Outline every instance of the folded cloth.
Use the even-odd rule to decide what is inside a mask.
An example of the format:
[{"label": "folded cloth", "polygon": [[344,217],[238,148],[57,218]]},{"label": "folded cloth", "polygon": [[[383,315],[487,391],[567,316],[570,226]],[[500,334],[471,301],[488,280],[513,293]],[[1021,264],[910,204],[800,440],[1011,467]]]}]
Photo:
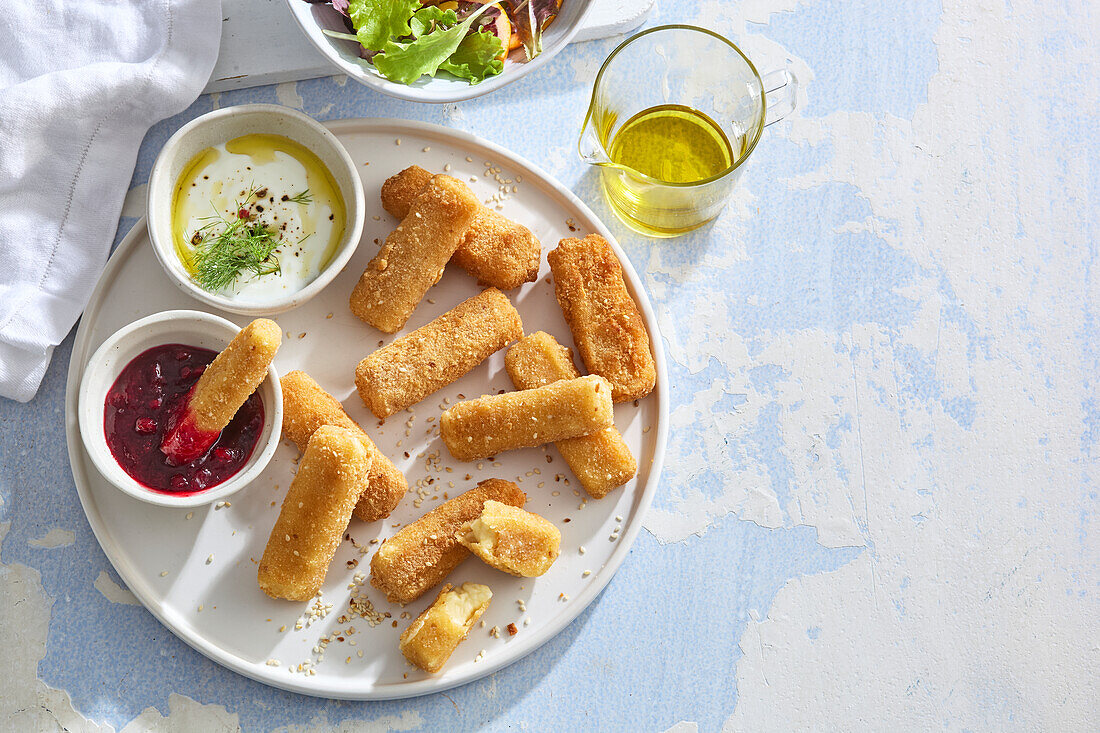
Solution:
[{"label": "folded cloth", "polygon": [[55,346],[62,341],[83,310],[107,258],[142,138],[155,122],[180,112],[196,99],[208,79],[218,54],[221,20],[220,0],[0,0],[0,173],[0,252],[5,260],[0,270],[0,396],[28,402],[38,389]]}]

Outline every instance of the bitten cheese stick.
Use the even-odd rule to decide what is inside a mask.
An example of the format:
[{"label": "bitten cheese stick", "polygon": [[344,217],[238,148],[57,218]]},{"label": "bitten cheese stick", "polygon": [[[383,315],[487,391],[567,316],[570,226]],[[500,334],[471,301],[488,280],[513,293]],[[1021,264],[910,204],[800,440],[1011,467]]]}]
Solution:
[{"label": "bitten cheese stick", "polygon": [[478,200],[465,184],[450,176],[440,175],[434,177],[412,202],[408,214],[386,240],[378,254],[373,258],[357,283],[350,298],[350,306],[353,313],[367,323],[387,333],[393,333],[401,328],[429,288],[439,281],[447,262],[459,245],[479,205]]},{"label": "bitten cheese stick", "polygon": [[281,342],[281,330],[275,322],[261,318],[251,322],[235,336],[226,348],[216,356],[192,388],[182,411],[175,416],[173,425],[164,437],[161,450],[172,464],[178,465],[195,460],[207,451],[238,410],[263,380]]},{"label": "bitten cheese stick", "polygon": [[356,369],[356,385],[363,402],[378,418],[382,419],[411,405],[463,376],[495,352],[522,336],[523,328],[521,318],[506,296],[493,287],[467,300],[413,332],[377,350],[360,362]]},{"label": "bitten cheese stick", "polygon": [[359,425],[347,415],[340,403],[307,374],[301,371],[292,371],[281,378],[283,397],[283,434],[304,451],[313,433],[323,425],[332,425],[345,428],[357,434],[371,459],[371,469],[363,480],[359,497],[353,516],[368,522],[387,517],[397,505],[408,490],[407,481],[391,460],[384,456],[371,439]]},{"label": "bitten cheese stick", "polygon": [[598,432],[614,424],[610,385],[602,377],[591,375],[574,379],[560,380],[538,388],[482,397],[456,404],[442,414],[440,425],[441,437],[453,456],[459,460],[470,461],[493,456],[502,451],[539,445]]},{"label": "bitten cheese stick", "polygon": [[475,519],[481,514],[485,501],[492,500],[521,508],[527,497],[513,482],[500,479],[489,479],[479,483],[476,487],[446,502],[400,530],[384,542],[371,560],[371,584],[386,594],[388,601],[395,603],[408,603],[418,598],[425,592],[443,580],[470,552],[457,541],[456,534],[463,525]]},{"label": "bitten cheese stick", "polygon": [[411,664],[431,673],[439,671],[487,608],[492,597],[492,592],[487,586],[474,583],[464,583],[459,589],[446,583],[432,604],[400,634],[399,647],[402,653]]},{"label": "bitten cheese stick", "polygon": [[[478,279],[479,283],[507,290],[537,279],[542,245],[529,229],[481,205],[464,236],[463,241],[450,260]],[[384,209],[399,219],[404,219],[415,196],[431,180],[432,174],[423,168],[414,165],[390,177],[382,186],[381,197]]]},{"label": "bitten cheese stick", "polygon": [[311,599],[320,588],[355,507],[363,477],[369,472],[371,459],[358,434],[350,429],[327,425],[318,428],[310,439],[295,476],[289,488],[259,565],[258,579],[261,589],[271,597],[299,601]]},{"label": "bitten cheese stick", "polygon": [[556,296],[581,357],[588,371],[604,377],[612,384],[614,402],[621,402],[642,398],[650,392],[655,384],[656,372],[649,336],[636,304],[626,289],[621,266],[610,245],[603,237],[592,234],[583,239],[570,238],[562,239],[557,248],[547,254],[554,281]]},{"label": "bitten cheese stick", "polygon": [[[613,489],[628,482],[636,473],[637,463],[618,430],[612,426],[590,435],[558,441],[555,445],[588,494],[597,499],[604,497]],[[510,348],[505,357],[506,368],[516,389],[532,389],[557,380],[574,378],[580,376],[572,360],[571,350],[559,344],[551,335],[540,331],[523,338]]]},{"label": "bitten cheese stick", "polygon": [[522,509],[491,500],[485,502],[481,516],[459,529],[458,541],[489,565],[504,572],[521,577],[535,577],[543,574],[549,569],[560,553],[561,533],[553,524],[540,516]]}]

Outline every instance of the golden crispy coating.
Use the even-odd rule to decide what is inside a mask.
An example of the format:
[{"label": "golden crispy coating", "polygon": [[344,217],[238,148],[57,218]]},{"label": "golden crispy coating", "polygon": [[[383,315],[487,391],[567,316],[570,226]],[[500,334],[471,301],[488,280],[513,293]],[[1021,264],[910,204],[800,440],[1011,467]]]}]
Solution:
[{"label": "golden crispy coating", "polygon": [[281,342],[281,330],[275,322],[261,318],[251,322],[236,335],[222,352],[217,355],[192,388],[185,411],[174,427],[164,438],[162,450],[169,458],[181,463],[196,459],[216,440],[220,431],[228,425],[237,411],[262,382]]},{"label": "golden crispy coating", "polygon": [[560,553],[561,533],[554,525],[538,514],[490,500],[485,502],[481,516],[459,529],[458,541],[489,565],[504,572],[521,577],[534,577],[542,575],[549,569]]},{"label": "golden crispy coating", "polygon": [[483,206],[475,216],[466,233],[462,244],[450,260],[476,278],[483,285],[491,285],[507,290],[537,280],[541,253],[541,243],[530,230],[497,212]]},{"label": "golden crispy coating", "polygon": [[384,209],[398,219],[403,219],[408,215],[411,204],[415,198],[432,179],[432,173],[417,165],[413,165],[388,178],[381,187],[381,201]]},{"label": "golden crispy coating", "polygon": [[[636,461],[618,430],[612,426],[602,431],[585,436],[558,441],[555,445],[586,490],[594,498],[602,498],[615,488],[626,483],[635,475],[637,468]],[[571,350],[561,345],[549,334],[540,331],[527,336],[516,343],[506,353],[505,366],[516,389],[531,389],[562,379],[576,378],[579,374],[573,363]]]},{"label": "golden crispy coating", "polygon": [[393,333],[401,328],[429,288],[439,281],[447,262],[459,245],[479,205],[478,200],[465,184],[450,176],[438,175],[413,200],[408,214],[386,240],[379,252],[371,261],[355,287],[350,298],[350,308],[357,317],[387,333]]},{"label": "golden crispy coating", "polygon": [[240,331],[206,369],[195,384],[188,403],[188,410],[193,414],[195,427],[203,431],[220,431],[230,422],[237,411],[262,382],[281,342],[281,328],[273,321],[262,318],[253,321]]},{"label": "golden crispy coating", "polygon": [[487,608],[492,597],[492,592],[487,586],[474,583],[465,583],[458,589],[448,583],[444,585],[434,602],[405,629],[400,636],[399,646],[402,653],[411,664],[431,673],[439,671]]},{"label": "golden crispy coating", "polygon": [[413,332],[377,350],[360,362],[356,369],[356,385],[363,402],[378,418],[382,419],[418,402],[428,395],[462,377],[493,353],[522,336],[523,328],[521,318],[506,296],[493,287],[467,300]]},{"label": "golden crispy coating", "polygon": [[258,579],[261,589],[271,597],[300,601],[312,598],[320,588],[355,507],[363,477],[369,471],[371,460],[358,434],[346,428],[326,425],[318,428],[310,439],[295,476],[289,488],[259,565]]},{"label": "golden crispy coating", "polygon": [[583,239],[570,238],[562,239],[557,248],[548,253],[557,298],[583,362],[590,373],[602,375],[612,384],[614,401],[621,402],[641,398],[648,394],[655,384],[656,372],[649,336],[636,304],[626,289],[621,266],[609,243],[601,236],[593,234]]},{"label": "golden crispy coating", "polygon": [[[463,241],[450,260],[478,279],[479,283],[507,290],[537,279],[542,245],[529,229],[479,204],[479,209],[464,236]],[[399,218],[404,218],[414,197],[430,181],[432,173],[414,165],[392,176],[383,184],[381,196],[384,210]]]},{"label": "golden crispy coating", "polygon": [[324,425],[334,425],[348,429],[357,434],[371,458],[371,469],[362,482],[362,488],[353,516],[368,522],[387,517],[397,505],[408,490],[407,481],[391,460],[386,457],[357,423],[348,416],[340,403],[307,374],[301,371],[292,371],[281,378],[284,404],[283,433],[303,452],[315,430]]},{"label": "golden crispy coating", "polygon": [[460,527],[479,516],[485,501],[492,499],[509,505],[522,507],[526,499],[525,494],[512,482],[500,479],[489,479],[479,483],[476,487],[446,502],[400,530],[384,542],[371,560],[371,584],[386,594],[388,600],[393,603],[408,603],[418,598],[425,592],[443,580],[470,552],[457,541],[456,534]]},{"label": "golden crispy coating", "polygon": [[459,460],[468,461],[489,457],[506,450],[535,446],[601,431],[613,424],[613,407],[609,382],[599,376],[591,375],[574,379],[560,380],[538,388],[482,397],[456,404],[443,413],[440,423],[441,437],[453,456]]}]

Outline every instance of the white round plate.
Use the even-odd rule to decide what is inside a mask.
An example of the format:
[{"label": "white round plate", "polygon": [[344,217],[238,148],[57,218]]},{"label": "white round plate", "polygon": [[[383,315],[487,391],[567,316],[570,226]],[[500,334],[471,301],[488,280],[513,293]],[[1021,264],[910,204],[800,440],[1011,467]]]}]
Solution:
[{"label": "white round plate", "polygon": [[553,56],[570,43],[581,27],[582,20],[592,7],[592,0],[564,0],[558,15],[542,36],[543,51],[532,60],[523,62],[506,61],[502,72],[475,85],[441,71],[435,78],[424,76],[410,84],[402,84],[388,80],[374,69],[361,63],[359,48],[354,42],[330,37],[324,34],[324,29],[345,33],[347,29],[342,15],[326,3],[309,3],[304,0],[286,0],[291,13],[308,39],[336,68],[361,84],[393,97],[416,102],[435,103],[451,103],[470,99],[489,93],[523,77],[550,62]]},{"label": "white round plate", "polygon": [[[527,161],[475,136],[433,125],[406,121],[362,119],[328,123],[357,162],[368,195],[364,240],[348,266],[324,291],[298,309],[276,316],[285,339],[274,363],[280,375],[301,368],[337,397],[405,474],[411,490],[389,519],[369,524],[354,519],[329,571],[322,593],[332,612],[307,624],[309,604],[269,599],[257,586],[256,568],[295,468],[298,451],[285,440],[259,478],[232,497],[230,506],[181,509],[152,506],[121,493],[97,472],[81,442],[77,422],[77,394],[84,366],[99,344],[122,325],[162,309],[208,309],[170,284],[152,253],[143,221],[134,227],[111,258],[80,323],[70,365],[66,401],[66,430],[71,466],[82,505],[102,548],[128,587],[156,617],[183,640],[221,664],[264,683],[310,695],[357,699],[390,699],[440,691],[482,677],[526,655],[560,631],[592,602],[626,557],[657,486],[667,431],[667,372],[656,318],[636,273],[606,228],[575,195]],[[503,368],[503,350],[453,384],[379,426],[354,390],[354,368],[359,360],[392,338],[362,323],[349,312],[348,297],[362,270],[396,222],[382,210],[378,196],[383,179],[413,162],[437,172],[447,165],[485,199],[497,192],[499,184],[483,175],[489,160],[519,187],[503,204],[502,213],[528,226],[544,243],[541,279],[508,293],[523,318],[526,333],[544,329],[569,346],[573,344],[549,282],[545,254],[560,238],[597,232],[613,243],[650,333],[658,370],[657,389],[643,401],[616,405],[616,423],[640,464],[637,478],[600,501],[589,500],[553,446],[504,453],[493,462],[462,463],[451,458],[437,435],[442,403],[513,388]],[[492,476],[517,481],[528,496],[527,507],[554,522],[562,532],[562,554],[547,574],[537,579],[512,578],[470,558],[452,573],[448,581],[487,583],[495,594],[488,610],[439,675],[431,676],[406,664],[398,649],[398,634],[435,598],[434,590],[404,608],[389,604],[369,583],[369,561],[377,542],[443,501]],[[465,272],[450,266],[439,284],[431,289],[401,334],[417,328],[481,289]],[[383,621],[352,614],[348,604],[353,592],[368,597]],[[312,651],[322,638],[330,638],[322,661]],[[429,455],[439,456],[430,468],[424,463]],[[242,326],[247,317],[226,316]]]}]

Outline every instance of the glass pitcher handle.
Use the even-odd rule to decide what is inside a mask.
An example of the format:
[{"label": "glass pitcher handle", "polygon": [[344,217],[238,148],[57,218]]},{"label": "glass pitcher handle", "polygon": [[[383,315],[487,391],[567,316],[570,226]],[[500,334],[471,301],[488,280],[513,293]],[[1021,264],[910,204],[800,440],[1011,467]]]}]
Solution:
[{"label": "glass pitcher handle", "polygon": [[765,91],[766,105],[766,113],[765,126],[773,124],[785,118],[795,110],[797,103],[798,81],[791,71],[787,69],[780,69],[765,74],[761,77]]}]

